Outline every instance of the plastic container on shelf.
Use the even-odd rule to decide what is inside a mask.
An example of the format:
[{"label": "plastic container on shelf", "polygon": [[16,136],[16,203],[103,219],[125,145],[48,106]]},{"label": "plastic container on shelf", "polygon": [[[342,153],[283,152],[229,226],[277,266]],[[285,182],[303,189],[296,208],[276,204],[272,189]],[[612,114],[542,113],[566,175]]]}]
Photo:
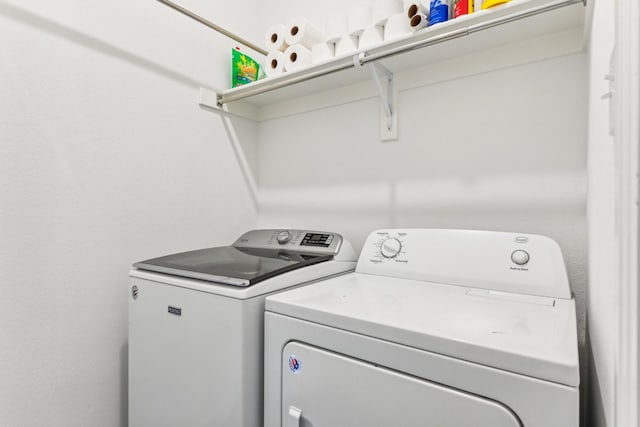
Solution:
[{"label": "plastic container on shelf", "polygon": [[512,0],[483,0],[482,3],[482,9],[484,10],[510,1]]},{"label": "plastic container on shelf", "polygon": [[473,13],[474,11],[474,0],[453,0],[451,16],[453,18],[457,18],[457,17]]},{"label": "plastic container on shelf", "polygon": [[449,0],[430,0],[429,21],[429,26],[439,23],[446,22],[449,18]]}]

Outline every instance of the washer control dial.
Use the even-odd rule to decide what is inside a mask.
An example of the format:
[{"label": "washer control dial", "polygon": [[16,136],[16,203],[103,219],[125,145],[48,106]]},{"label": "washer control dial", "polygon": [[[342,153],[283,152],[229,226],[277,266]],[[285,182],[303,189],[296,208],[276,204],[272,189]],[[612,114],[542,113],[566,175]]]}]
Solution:
[{"label": "washer control dial", "polygon": [[389,238],[382,243],[381,248],[381,254],[386,258],[395,258],[400,252],[402,248],[402,243],[398,239],[394,238]]},{"label": "washer control dial", "polygon": [[515,250],[511,255],[511,259],[515,264],[520,265],[524,265],[528,263],[530,258],[529,254],[526,251],[522,250]]},{"label": "washer control dial", "polygon": [[283,231],[279,232],[276,238],[279,244],[283,244],[287,243],[291,240],[292,236],[290,232],[285,230],[286,231]]}]

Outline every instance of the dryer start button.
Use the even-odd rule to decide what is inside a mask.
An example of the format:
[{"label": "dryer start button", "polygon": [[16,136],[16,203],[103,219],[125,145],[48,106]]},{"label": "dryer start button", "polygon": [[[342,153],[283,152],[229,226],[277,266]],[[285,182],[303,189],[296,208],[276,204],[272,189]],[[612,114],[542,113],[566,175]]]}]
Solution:
[{"label": "dryer start button", "polygon": [[530,258],[528,253],[526,251],[522,250],[515,250],[511,255],[511,259],[515,264],[519,265],[523,265],[528,263]]}]

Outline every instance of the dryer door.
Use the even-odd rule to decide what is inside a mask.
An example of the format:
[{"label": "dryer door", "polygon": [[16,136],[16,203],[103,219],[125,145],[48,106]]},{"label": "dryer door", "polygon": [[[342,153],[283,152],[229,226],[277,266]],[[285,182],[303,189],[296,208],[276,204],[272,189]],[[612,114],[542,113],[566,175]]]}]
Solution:
[{"label": "dryer door", "polygon": [[366,362],[297,342],[291,342],[284,347],[282,358],[282,425],[288,427],[352,427],[359,426],[376,427],[411,426],[434,427],[466,427],[479,426],[502,427],[523,427],[513,412],[500,403],[394,371]]}]

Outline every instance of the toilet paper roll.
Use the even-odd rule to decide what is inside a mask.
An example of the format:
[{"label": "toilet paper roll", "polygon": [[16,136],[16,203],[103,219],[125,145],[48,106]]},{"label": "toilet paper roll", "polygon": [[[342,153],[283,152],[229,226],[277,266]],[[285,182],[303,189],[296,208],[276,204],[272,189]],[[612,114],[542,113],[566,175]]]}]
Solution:
[{"label": "toilet paper roll", "polygon": [[289,45],[286,41],[285,38],[287,32],[287,28],[282,24],[277,24],[272,26],[266,31],[265,36],[265,44],[268,51],[278,50],[284,52]]},{"label": "toilet paper roll", "polygon": [[389,18],[384,28],[384,39],[385,41],[397,39],[407,35],[412,32],[412,30],[406,15],[405,13],[399,13]]},{"label": "toilet paper roll", "polygon": [[429,0],[413,0],[405,5],[405,9],[406,15],[409,19],[417,14],[421,14],[429,16],[430,4]]},{"label": "toilet paper roll", "polygon": [[406,13],[410,5],[413,4],[415,0],[403,0],[403,12],[405,12]]},{"label": "toilet paper roll", "polygon": [[429,20],[428,16],[421,13],[418,13],[411,18],[409,22],[412,29],[414,31],[427,27],[429,23]]},{"label": "toilet paper roll", "polygon": [[335,44],[332,42],[326,42],[324,43],[320,43],[313,46],[312,50],[312,64],[329,60],[333,58],[335,54]]},{"label": "toilet paper roll", "polygon": [[326,37],[323,31],[305,18],[301,16],[292,18],[286,26],[287,30],[285,37],[285,40],[289,46],[300,44],[308,49],[312,48],[314,44],[324,42]]},{"label": "toilet paper roll", "polygon": [[375,0],[372,11],[372,16],[373,26],[384,26],[386,22],[389,17],[395,14],[400,13],[404,10],[403,0]]},{"label": "toilet paper roll", "polygon": [[285,59],[285,70],[290,71],[302,68],[303,67],[312,63],[312,54],[311,50],[304,46],[300,44],[295,44],[290,46],[284,53]]},{"label": "toilet paper roll", "polygon": [[285,72],[285,53],[278,50],[271,50],[266,58],[264,69],[267,76],[268,77],[276,76]]},{"label": "toilet paper roll", "polygon": [[355,53],[358,49],[357,38],[348,35],[341,38],[341,39],[336,42],[335,53],[335,57],[343,56],[349,54]]},{"label": "toilet paper roll", "polygon": [[358,49],[361,50],[376,46],[383,42],[383,37],[382,32],[380,27],[370,27],[365,29],[359,37],[358,42]]},{"label": "toilet paper roll", "polygon": [[345,13],[340,15],[334,15],[330,16],[327,20],[326,27],[326,32],[327,42],[337,42],[341,37],[345,36],[348,32],[348,17]]},{"label": "toilet paper roll", "polygon": [[370,6],[365,5],[361,5],[351,9],[348,15],[348,34],[352,36],[359,36],[363,32],[365,28],[372,26],[372,10]]}]

